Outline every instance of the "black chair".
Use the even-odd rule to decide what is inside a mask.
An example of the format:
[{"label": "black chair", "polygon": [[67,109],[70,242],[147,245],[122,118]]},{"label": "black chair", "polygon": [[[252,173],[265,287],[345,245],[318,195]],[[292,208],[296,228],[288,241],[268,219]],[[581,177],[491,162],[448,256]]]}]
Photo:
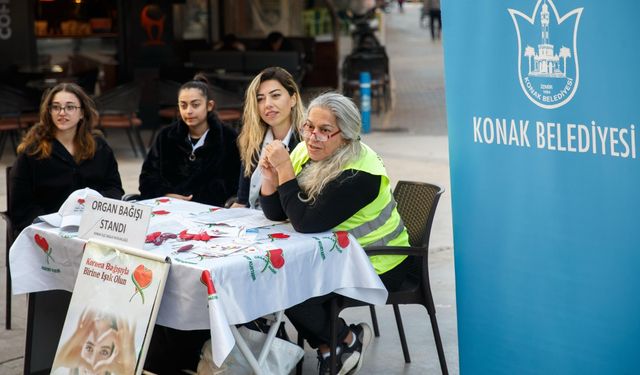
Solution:
[{"label": "black chair", "polygon": [[102,130],[106,135],[106,129],[125,129],[135,157],[138,155],[138,148],[142,157],[146,155],[146,149],[140,134],[140,129],[142,122],[137,115],[141,98],[142,90],[142,86],[140,83],[132,82],[118,86],[94,99],[100,116],[99,117],[98,128]]},{"label": "black chair", "polygon": [[16,152],[17,145],[19,142],[23,132],[30,126],[38,121],[39,116],[35,99],[31,98],[29,94],[18,89],[5,85],[0,84],[0,156],[2,155],[5,147],[8,140],[11,141],[14,153]]},{"label": "black chair", "polygon": [[153,127],[152,134],[149,140],[149,148],[153,144],[157,131],[163,127],[170,124],[178,118],[179,114],[177,106],[177,101],[178,94],[181,84],[178,82],[172,80],[160,79],[155,82],[155,91],[157,95],[157,101],[159,106],[158,115],[160,117],[160,121],[158,125]]},{"label": "black chair", "polygon": [[10,215],[11,211],[10,205],[11,199],[10,178],[11,166],[6,167],[6,181],[7,203],[7,208],[5,212],[0,212],[0,216],[4,219],[6,227],[5,241],[6,263],[6,307],[5,326],[7,330],[11,330],[11,317],[12,305],[11,282],[9,258],[9,250],[15,239],[16,235],[14,231]]},{"label": "black chair", "polygon": [[[394,191],[394,196],[397,202],[397,209],[408,231],[410,247],[379,246],[365,248],[366,253],[370,256],[375,255],[407,255],[413,257],[419,266],[419,274],[409,276],[398,291],[390,292],[386,304],[393,305],[394,312],[399,333],[403,352],[406,363],[411,363],[399,307],[400,304],[418,304],[425,307],[429,315],[442,373],[448,374],[444,351],[437,323],[435,307],[430,287],[428,266],[429,244],[430,233],[436,208],[440,197],[444,190],[436,185],[418,182],[399,181]],[[337,295],[331,302],[332,325],[332,354],[335,354],[337,339],[337,322],[340,311],[348,307],[367,306],[364,302]],[[303,344],[303,339],[299,334],[298,341],[299,346]],[[332,369],[335,374],[335,362]],[[302,367],[299,365],[298,375]],[[335,355],[331,357],[335,360]]]}]

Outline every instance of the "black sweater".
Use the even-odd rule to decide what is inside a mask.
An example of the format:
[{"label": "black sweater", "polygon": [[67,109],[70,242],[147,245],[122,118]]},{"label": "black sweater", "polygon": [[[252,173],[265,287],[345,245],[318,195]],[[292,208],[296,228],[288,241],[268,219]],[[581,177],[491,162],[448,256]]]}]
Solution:
[{"label": "black sweater", "polygon": [[298,198],[302,194],[297,179],[293,179],[279,186],[277,192],[269,196],[260,196],[260,203],[265,216],[272,220],[284,220],[288,218],[296,231],[303,233],[313,233],[331,230],[349,218],[376,198],[380,189],[381,177],[361,171],[349,169],[344,171],[336,178],[327,184],[317,198],[314,203],[304,202]]},{"label": "black sweater", "polygon": [[49,158],[41,159],[21,153],[14,163],[11,172],[11,191],[10,212],[14,228],[19,231],[31,224],[37,216],[57,212],[66,199],[73,191],[87,187],[97,191],[106,197],[120,199],[124,192],[122,188],[117,162],[110,147],[102,137],[96,137],[96,152],[92,159],[85,160],[77,164],[71,155],[61,143],[56,140],[52,141],[52,153]]},{"label": "black sweater", "polygon": [[238,173],[240,166],[239,153],[236,144],[237,133],[210,115],[209,122],[209,131],[203,145],[194,151],[195,158],[192,162],[189,158],[192,152],[192,145],[188,137],[188,128],[184,122],[178,121],[160,131],[143,164],[139,182],[139,189],[143,199],[155,198],[169,193],[173,193],[187,196],[193,194],[192,201],[211,205],[222,206],[228,198],[236,193],[238,185]]}]

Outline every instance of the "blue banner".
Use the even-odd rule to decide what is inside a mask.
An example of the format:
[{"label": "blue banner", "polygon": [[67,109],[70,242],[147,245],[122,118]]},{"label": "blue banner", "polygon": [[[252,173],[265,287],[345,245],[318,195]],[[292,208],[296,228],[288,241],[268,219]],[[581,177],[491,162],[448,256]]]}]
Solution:
[{"label": "blue banner", "polygon": [[640,31],[640,3],[630,1],[462,0],[443,1],[445,70],[450,151],[460,361],[461,374],[640,374],[640,301],[636,293],[640,280],[640,200],[637,193],[640,183],[639,123],[640,51],[636,44]]}]

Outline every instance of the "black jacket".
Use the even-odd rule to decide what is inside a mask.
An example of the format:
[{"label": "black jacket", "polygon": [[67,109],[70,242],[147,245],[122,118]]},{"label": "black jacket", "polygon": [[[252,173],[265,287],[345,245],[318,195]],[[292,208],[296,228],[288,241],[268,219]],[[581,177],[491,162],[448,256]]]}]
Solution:
[{"label": "black jacket", "polygon": [[[244,175],[244,163],[241,164],[240,174],[239,185],[237,193],[237,202],[248,206],[248,202],[249,196],[251,175],[247,176]],[[300,135],[294,131],[291,136],[289,142],[287,146],[290,153],[300,141]],[[254,160],[259,160],[259,155],[257,152],[254,156]],[[252,171],[252,174],[255,169],[255,167]]]},{"label": "black jacket", "polygon": [[192,150],[192,145],[188,137],[188,127],[183,121],[179,120],[160,131],[144,162],[139,180],[139,189],[143,199],[155,198],[169,193],[173,193],[187,196],[193,194],[192,201],[219,206],[223,206],[226,200],[237,191],[240,162],[239,153],[236,144],[237,133],[223,124],[213,116],[209,116],[209,130],[203,146],[199,147],[194,153],[195,157],[194,161],[189,160]]},{"label": "black jacket", "polygon": [[18,156],[11,171],[11,217],[14,227],[19,231],[30,225],[37,216],[56,212],[73,191],[87,187],[97,191],[107,198],[121,199],[124,192],[122,188],[117,162],[111,149],[104,139],[96,136],[96,151],[94,157],[77,164],[69,153],[60,142],[54,140],[52,144],[52,153],[49,158],[41,159],[22,153]]}]

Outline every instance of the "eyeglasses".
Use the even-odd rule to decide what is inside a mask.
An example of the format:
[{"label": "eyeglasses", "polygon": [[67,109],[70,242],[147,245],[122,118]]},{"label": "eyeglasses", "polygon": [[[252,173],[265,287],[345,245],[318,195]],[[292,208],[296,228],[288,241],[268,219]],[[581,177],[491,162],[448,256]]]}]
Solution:
[{"label": "eyeglasses", "polygon": [[76,112],[79,108],[82,108],[80,106],[70,105],[62,106],[56,104],[49,106],[50,113],[59,113],[64,110],[66,114],[72,114]]},{"label": "eyeglasses", "polygon": [[314,136],[316,141],[321,142],[325,142],[337,134],[341,133],[340,129],[333,133],[331,133],[332,129],[324,128],[316,128],[307,121],[302,124],[302,136],[307,139],[311,139],[312,136]]}]

